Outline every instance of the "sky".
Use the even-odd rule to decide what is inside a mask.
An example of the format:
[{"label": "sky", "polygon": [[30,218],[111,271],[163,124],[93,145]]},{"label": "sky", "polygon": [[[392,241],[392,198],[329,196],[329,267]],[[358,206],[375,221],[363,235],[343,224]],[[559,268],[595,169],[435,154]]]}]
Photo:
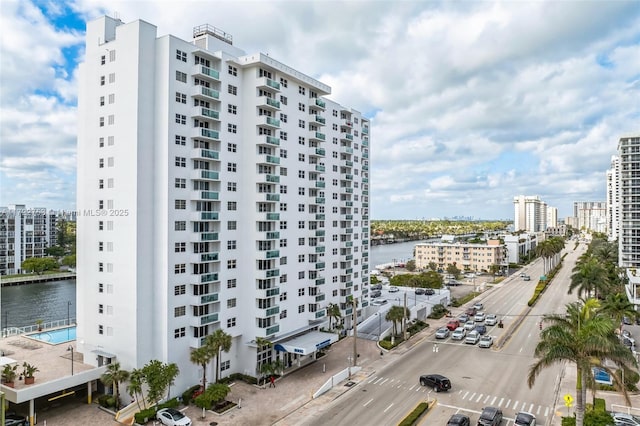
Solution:
[{"label": "sky", "polygon": [[194,26],[209,24],[233,35],[234,45],[249,53],[262,52],[332,87],[331,99],[364,113],[371,121],[370,148],[370,216],[371,220],[470,217],[476,219],[513,219],[513,196],[536,195],[559,212],[560,219],[572,214],[573,201],[606,201],[606,172],[621,136],[640,132],[640,4],[636,1],[321,1],[203,1],[61,1],[3,0],[0,5],[0,203],[73,210],[76,204],[77,68],[83,60],[85,22],[106,14],[130,22],[140,19],[158,26],[158,36],[169,34],[189,40]]}]

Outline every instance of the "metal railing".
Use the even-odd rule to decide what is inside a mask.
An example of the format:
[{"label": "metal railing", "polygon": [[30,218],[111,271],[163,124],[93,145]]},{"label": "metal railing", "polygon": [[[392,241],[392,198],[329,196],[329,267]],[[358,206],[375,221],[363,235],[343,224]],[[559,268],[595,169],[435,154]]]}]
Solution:
[{"label": "metal railing", "polygon": [[47,330],[68,326],[76,324],[75,318],[70,318],[69,322],[67,319],[53,321],[40,324],[37,324],[20,327],[7,327],[2,330],[2,337],[5,338],[15,336]]}]

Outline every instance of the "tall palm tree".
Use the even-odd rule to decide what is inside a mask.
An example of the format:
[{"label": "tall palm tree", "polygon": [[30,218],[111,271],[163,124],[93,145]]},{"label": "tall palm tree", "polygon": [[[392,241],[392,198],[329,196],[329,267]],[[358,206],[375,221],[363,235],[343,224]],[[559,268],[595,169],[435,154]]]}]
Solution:
[{"label": "tall palm tree", "polygon": [[216,359],[215,382],[217,383],[219,378],[220,362],[220,356],[222,351],[227,352],[230,350],[232,343],[232,336],[228,334],[221,329],[216,329],[214,333],[205,337],[204,347],[206,347],[210,355]]},{"label": "tall palm tree", "polygon": [[171,363],[166,366],[164,370],[164,374],[166,375],[166,379],[168,383],[167,390],[167,400],[171,399],[170,398],[170,390],[171,386],[175,384],[175,380],[179,374],[179,369],[178,365],[174,363]]},{"label": "tall palm tree", "polygon": [[125,381],[129,378],[129,372],[120,368],[120,362],[115,362],[108,365],[106,371],[100,378],[104,385],[108,387],[113,387],[116,405],[116,410],[119,410],[120,406],[120,392],[119,388],[121,383]]},{"label": "tall palm tree", "polygon": [[634,304],[629,301],[625,294],[621,293],[616,293],[614,294],[609,294],[602,303],[600,310],[603,313],[610,316],[616,325],[617,324],[622,330],[622,321],[625,316],[632,318],[637,315]]},{"label": "tall palm tree", "polygon": [[[142,370],[138,369],[134,369],[130,374],[129,379],[129,383],[127,387],[127,390],[135,399],[139,409],[141,410],[147,408],[142,385],[143,385],[145,379]],[[144,401],[143,402],[143,407],[140,406],[140,400]]]},{"label": "tall palm tree", "polygon": [[340,310],[339,305],[333,303],[328,306],[327,311],[327,315],[329,318],[329,330],[333,329],[332,328],[332,319],[335,319],[337,325],[338,322],[341,318],[341,314]]},{"label": "tall palm tree", "polygon": [[206,390],[206,369],[207,365],[212,358],[211,351],[204,345],[200,347],[192,350],[190,354],[190,361],[195,364],[202,366],[203,370],[202,388]]},{"label": "tall palm tree", "polygon": [[542,257],[543,261],[543,270],[545,274],[551,269],[550,264],[550,260],[555,253],[555,248],[554,248],[551,240],[543,241],[536,246],[535,252],[536,256]]},{"label": "tall palm tree", "polygon": [[400,323],[405,316],[405,310],[402,306],[394,305],[387,312],[385,319],[387,321],[391,321],[393,326],[393,330],[392,331],[394,335],[398,335],[398,323]]},{"label": "tall palm tree", "polygon": [[614,332],[615,327],[611,319],[599,312],[600,305],[597,299],[586,299],[567,305],[567,315],[550,314],[543,317],[543,321],[551,324],[541,332],[540,340],[535,350],[536,362],[531,366],[528,377],[528,384],[531,388],[541,371],[549,366],[567,361],[576,364],[576,426],[583,426],[584,418],[586,390],[583,384],[592,382],[593,378],[592,367],[600,367],[612,375],[616,387],[622,390],[627,401],[628,395],[615,374],[604,363],[608,360],[622,368],[631,368],[637,364],[632,353],[619,342]]},{"label": "tall palm tree", "polygon": [[574,289],[578,289],[578,296],[585,294],[588,296],[597,296],[602,294],[607,287],[608,279],[606,271],[600,262],[595,257],[589,256],[582,260],[582,255],[580,260],[573,269],[568,293],[571,294]]}]

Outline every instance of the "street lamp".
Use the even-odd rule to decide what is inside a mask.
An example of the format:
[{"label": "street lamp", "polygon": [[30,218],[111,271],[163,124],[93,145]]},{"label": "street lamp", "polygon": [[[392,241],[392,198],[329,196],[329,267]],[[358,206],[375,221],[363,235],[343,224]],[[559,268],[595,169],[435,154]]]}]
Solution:
[{"label": "street lamp", "polygon": [[71,353],[71,374],[73,377],[74,373],[74,356],[73,354],[74,350],[72,345],[69,345],[67,349],[67,351],[70,351]]},{"label": "street lamp", "polygon": [[382,316],[380,312],[377,313],[379,320],[379,326],[378,341],[382,340],[381,339],[381,318]]},{"label": "street lamp", "polygon": [[67,308],[67,335],[68,333],[67,339],[69,342],[70,338],[70,311],[71,301],[68,301]]}]

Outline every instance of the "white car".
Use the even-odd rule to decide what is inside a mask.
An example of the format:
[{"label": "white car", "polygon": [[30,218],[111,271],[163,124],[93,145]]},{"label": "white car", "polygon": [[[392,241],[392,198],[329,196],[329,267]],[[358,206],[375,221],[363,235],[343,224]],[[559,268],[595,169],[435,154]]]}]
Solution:
[{"label": "white car", "polygon": [[465,343],[474,345],[477,344],[480,339],[480,335],[476,330],[472,330],[466,337],[465,339]]},{"label": "white car", "polygon": [[480,338],[478,346],[481,348],[489,348],[491,347],[493,343],[493,339],[492,337],[488,335],[485,335]]},{"label": "white car", "polygon": [[475,322],[472,320],[468,320],[464,325],[464,329],[470,331],[474,329],[475,327]]},{"label": "white car", "polygon": [[163,425],[170,426],[191,426],[192,423],[191,420],[180,411],[176,409],[172,408],[165,408],[160,410],[156,413],[156,417]]},{"label": "white car", "polygon": [[616,412],[610,414],[613,418],[615,426],[636,426],[640,425],[640,417],[629,414],[623,413],[614,413]]},{"label": "white car", "polygon": [[388,301],[385,299],[376,299],[372,301],[372,306],[380,306],[386,304]]},{"label": "white car", "polygon": [[633,347],[635,344],[635,340],[632,335],[628,330],[624,330],[623,329],[622,334],[624,340],[628,340],[631,344]]},{"label": "white car", "polygon": [[476,322],[481,322],[485,321],[485,314],[481,312],[479,312],[475,315],[474,320]]},{"label": "white car", "polygon": [[448,336],[449,338],[450,333],[449,329],[445,327],[441,327],[436,331],[435,336],[436,339],[446,339]]},{"label": "white car", "polygon": [[451,337],[452,340],[463,340],[466,336],[466,331],[463,327],[459,327],[455,329],[452,334]]},{"label": "white car", "polygon": [[485,324],[488,326],[492,326],[497,324],[498,318],[497,320],[497,315],[493,314],[487,314],[485,318]]},{"label": "white car", "polygon": [[484,310],[483,309],[483,303],[481,302],[478,302],[474,303],[473,307],[478,311]]},{"label": "white car", "polygon": [[400,289],[396,286],[390,286],[388,291],[391,293],[399,292]]}]

